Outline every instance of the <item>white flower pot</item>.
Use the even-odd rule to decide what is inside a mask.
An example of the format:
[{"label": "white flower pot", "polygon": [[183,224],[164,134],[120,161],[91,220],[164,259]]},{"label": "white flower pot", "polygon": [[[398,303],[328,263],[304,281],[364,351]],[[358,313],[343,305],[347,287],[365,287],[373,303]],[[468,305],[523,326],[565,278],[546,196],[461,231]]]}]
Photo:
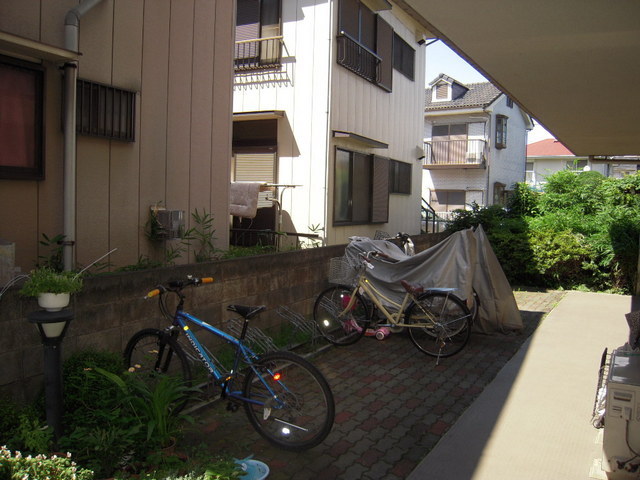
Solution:
[{"label": "white flower pot", "polygon": [[70,299],[70,293],[62,293],[58,294],[50,293],[43,293],[38,296],[38,303],[40,307],[48,311],[59,311],[69,305]]}]

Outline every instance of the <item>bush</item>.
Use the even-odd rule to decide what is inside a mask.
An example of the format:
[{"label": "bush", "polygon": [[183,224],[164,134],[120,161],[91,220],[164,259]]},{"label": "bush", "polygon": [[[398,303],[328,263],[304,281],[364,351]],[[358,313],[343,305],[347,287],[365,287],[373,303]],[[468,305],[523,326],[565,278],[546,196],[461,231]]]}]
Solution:
[{"label": "bush", "polygon": [[510,282],[517,284],[571,288],[582,286],[599,291],[632,292],[636,281],[640,232],[640,173],[619,179],[605,178],[597,172],[576,173],[567,170],[558,172],[548,177],[544,193],[533,192],[524,184],[516,185],[506,211],[497,206],[481,207],[474,204],[469,210],[457,211],[448,229],[455,231],[482,225]]}]

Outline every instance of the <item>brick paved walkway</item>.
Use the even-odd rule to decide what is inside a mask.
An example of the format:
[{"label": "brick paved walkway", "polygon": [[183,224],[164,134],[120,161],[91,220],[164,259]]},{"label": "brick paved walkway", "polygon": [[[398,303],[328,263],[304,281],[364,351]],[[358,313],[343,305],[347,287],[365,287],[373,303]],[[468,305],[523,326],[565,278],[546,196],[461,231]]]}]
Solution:
[{"label": "brick paved walkway", "polygon": [[536,328],[541,320],[563,297],[564,292],[540,292],[520,291],[514,293],[523,319],[524,331],[517,335],[473,335],[467,347],[458,355],[445,359],[437,367],[434,359],[419,353],[406,335],[392,335],[382,342],[367,336],[353,346],[339,348],[333,347],[313,358],[313,363],[323,372],[330,384],[336,400],[336,420],[331,433],[324,443],[308,451],[300,453],[287,452],[270,446],[250,426],[243,410],[232,413],[227,412],[224,403],[219,402],[197,413],[196,425],[187,436],[186,441],[203,444],[213,453],[225,451],[241,459],[251,454],[268,464],[271,470],[269,480],[376,479],[394,480],[406,477],[490,382]]}]

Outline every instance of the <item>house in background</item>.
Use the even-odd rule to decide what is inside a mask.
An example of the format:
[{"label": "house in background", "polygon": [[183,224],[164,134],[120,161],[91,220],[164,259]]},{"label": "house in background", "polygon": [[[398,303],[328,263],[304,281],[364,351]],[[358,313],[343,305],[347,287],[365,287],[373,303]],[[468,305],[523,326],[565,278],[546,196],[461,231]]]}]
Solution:
[{"label": "house in background", "polygon": [[430,34],[395,3],[385,0],[331,0],[323,2],[303,2],[299,0],[237,0],[237,9],[234,92],[233,155],[231,179],[236,182],[260,182],[262,186],[255,218],[234,218],[235,234],[248,229],[285,231],[292,238],[317,231],[327,244],[344,243],[352,235],[373,236],[377,230],[420,232],[421,160],[422,148],[425,40]]},{"label": "house in background", "polygon": [[441,218],[446,218],[453,210],[465,208],[474,202],[481,206],[504,204],[515,183],[525,181],[526,144],[527,132],[533,128],[533,122],[530,116],[491,83],[485,82],[465,85],[442,73],[430,83],[425,95],[424,122],[424,147],[422,195]]},{"label": "house in background", "polygon": [[596,171],[607,177],[620,178],[624,175],[637,172],[637,163],[624,163],[625,157],[620,157],[621,163],[604,163],[595,158],[576,156],[558,140],[551,138],[528,144],[527,146],[526,183],[536,190],[542,190],[547,176],[559,171],[567,169],[578,172],[587,171]]},{"label": "house in background", "polygon": [[233,2],[218,0],[203,2],[176,0],[142,2],[15,0],[3,0],[0,9],[0,111],[4,122],[0,134],[0,239],[14,245],[14,266],[28,272],[40,255],[50,255],[49,248],[38,245],[43,236],[65,235],[65,263],[86,265],[113,249],[118,249],[108,258],[114,266],[132,265],[145,256],[162,255],[148,240],[145,231],[153,204],[184,213],[185,228],[190,228],[190,211],[207,209],[215,218],[217,245],[225,249],[228,243],[229,160],[231,152],[232,54]]}]

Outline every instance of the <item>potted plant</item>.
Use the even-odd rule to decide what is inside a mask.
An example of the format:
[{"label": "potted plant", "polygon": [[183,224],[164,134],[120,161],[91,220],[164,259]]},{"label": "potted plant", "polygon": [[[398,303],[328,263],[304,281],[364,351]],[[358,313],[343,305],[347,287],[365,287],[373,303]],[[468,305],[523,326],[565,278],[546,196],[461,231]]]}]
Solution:
[{"label": "potted plant", "polygon": [[79,273],[67,271],[60,272],[48,267],[41,267],[30,272],[19,293],[25,296],[36,297],[40,306],[45,309],[51,311],[58,311],[65,307],[69,304],[70,294],[75,293],[81,290],[83,285],[82,279]]}]

